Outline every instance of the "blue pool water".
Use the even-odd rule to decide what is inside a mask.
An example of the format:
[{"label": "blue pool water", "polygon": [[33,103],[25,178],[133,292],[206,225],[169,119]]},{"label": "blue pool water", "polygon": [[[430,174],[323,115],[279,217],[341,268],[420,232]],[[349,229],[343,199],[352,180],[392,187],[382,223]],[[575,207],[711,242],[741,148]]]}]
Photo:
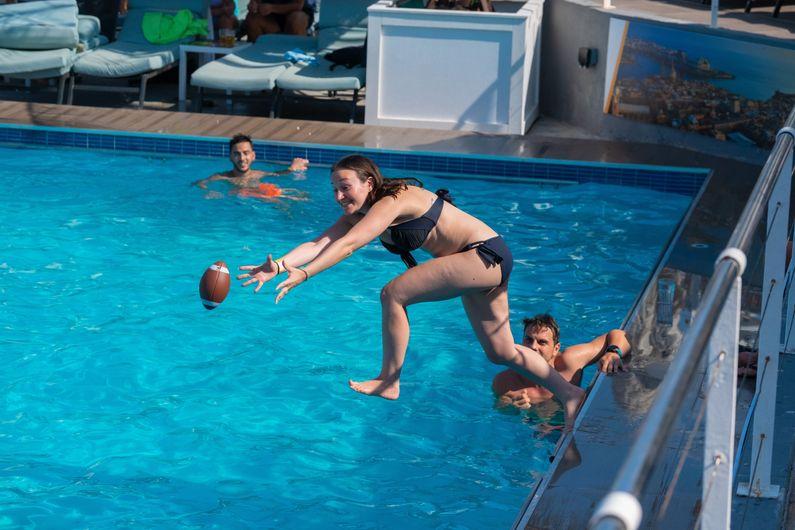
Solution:
[{"label": "blue pool water", "polygon": [[[372,243],[333,269],[295,290],[276,307],[271,285],[257,295],[236,285],[221,308],[208,313],[200,304],[196,285],[206,265],[223,258],[232,267],[261,262],[269,252],[279,255],[323,229],[340,214],[331,197],[327,168],[312,169],[303,181],[281,176],[282,184],[309,191],[312,201],[276,205],[227,196],[212,201],[190,183],[228,165],[224,161],[0,146],[0,349],[5,367],[0,373],[0,526],[55,528],[506,528],[512,523],[533,482],[544,470],[555,439],[535,423],[536,417],[494,411],[489,382],[498,369],[485,359],[457,300],[411,308],[412,334],[399,402],[390,402],[350,392],[346,379],[373,377],[380,367],[380,288],[404,269],[400,260]],[[585,340],[620,323],[690,199],[686,197],[606,185],[550,186],[422,176],[428,188],[450,187],[459,206],[485,220],[506,238],[516,260],[510,291],[515,336],[519,338],[521,316],[552,310],[562,323],[564,344]]]}]

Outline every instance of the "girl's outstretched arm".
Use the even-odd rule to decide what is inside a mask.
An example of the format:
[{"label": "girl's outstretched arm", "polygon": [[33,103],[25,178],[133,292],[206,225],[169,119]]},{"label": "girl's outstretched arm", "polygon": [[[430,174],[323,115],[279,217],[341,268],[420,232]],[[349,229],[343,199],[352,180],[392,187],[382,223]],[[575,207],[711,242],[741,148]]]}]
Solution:
[{"label": "girl's outstretched arm", "polygon": [[377,237],[386,230],[398,216],[400,211],[399,201],[391,197],[385,197],[373,205],[362,219],[353,226],[341,237],[331,242],[303,269],[297,269],[298,264],[289,261],[289,254],[285,257],[284,261],[289,264],[287,279],[277,286],[279,293],[276,299],[277,303],[293,288],[321,272],[333,266],[349,256],[355,251]]},{"label": "girl's outstretched arm", "polygon": [[297,266],[310,262],[330,244],[343,236],[349,231],[356,221],[348,216],[343,216],[319,236],[312,240],[299,245],[277,260],[273,260],[270,253],[265,262],[260,265],[243,265],[238,268],[246,272],[237,275],[237,280],[246,280],[242,286],[247,286],[258,281],[255,292],[259,291],[263,284],[282,272],[288,272],[285,263]]}]

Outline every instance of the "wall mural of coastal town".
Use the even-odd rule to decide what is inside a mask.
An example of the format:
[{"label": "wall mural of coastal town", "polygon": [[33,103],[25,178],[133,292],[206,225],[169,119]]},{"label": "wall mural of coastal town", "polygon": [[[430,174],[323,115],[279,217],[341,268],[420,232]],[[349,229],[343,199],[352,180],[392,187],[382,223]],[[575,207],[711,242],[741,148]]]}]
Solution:
[{"label": "wall mural of coastal town", "polygon": [[605,111],[614,115],[708,135],[718,139],[753,144],[763,148],[770,148],[789,111],[795,104],[795,50],[676,29],[660,25],[620,21],[624,37],[616,42],[620,47],[615,55],[617,68],[607,74],[614,76],[609,84]]}]

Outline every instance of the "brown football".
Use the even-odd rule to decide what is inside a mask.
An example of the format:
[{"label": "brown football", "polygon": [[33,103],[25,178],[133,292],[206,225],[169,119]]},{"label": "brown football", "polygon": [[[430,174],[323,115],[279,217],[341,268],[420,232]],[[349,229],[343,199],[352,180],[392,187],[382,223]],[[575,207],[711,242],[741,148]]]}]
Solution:
[{"label": "brown football", "polygon": [[215,308],[222,303],[228,294],[230,286],[230,277],[228,268],[224,261],[217,261],[207,268],[201,278],[199,285],[199,293],[203,304],[206,309],[211,310]]}]

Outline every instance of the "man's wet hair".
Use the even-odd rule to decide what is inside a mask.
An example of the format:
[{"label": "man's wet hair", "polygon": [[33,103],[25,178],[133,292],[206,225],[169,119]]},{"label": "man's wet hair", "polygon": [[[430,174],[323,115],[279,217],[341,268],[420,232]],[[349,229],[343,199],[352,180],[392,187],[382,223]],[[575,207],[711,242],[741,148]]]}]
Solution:
[{"label": "man's wet hair", "polygon": [[251,137],[247,135],[243,134],[237,134],[230,139],[229,146],[230,151],[236,144],[246,142],[250,143],[253,148],[253,143]]},{"label": "man's wet hair", "polygon": [[558,344],[560,340],[560,328],[554,317],[547,313],[535,315],[531,318],[523,318],[523,331],[528,329],[532,330],[542,328],[548,328],[552,333],[554,343]]}]

